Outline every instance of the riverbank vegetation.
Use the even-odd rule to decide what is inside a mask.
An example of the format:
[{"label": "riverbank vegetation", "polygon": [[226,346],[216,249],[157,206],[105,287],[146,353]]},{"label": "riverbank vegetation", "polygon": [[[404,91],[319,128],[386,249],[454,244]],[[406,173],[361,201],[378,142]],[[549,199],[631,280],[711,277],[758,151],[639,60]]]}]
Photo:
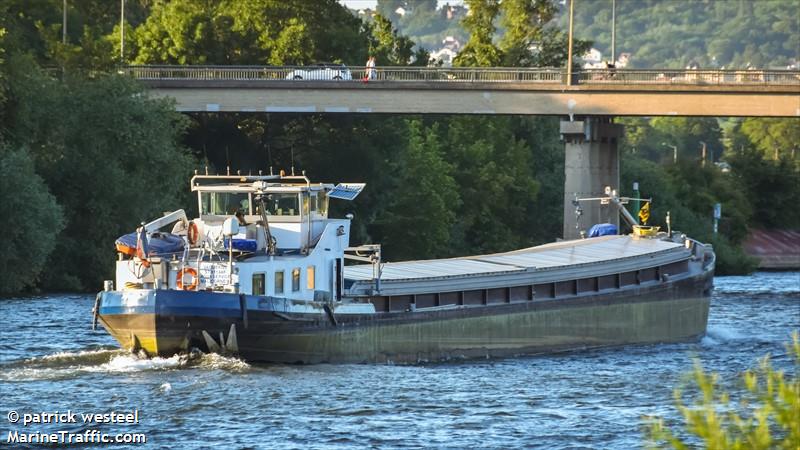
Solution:
[{"label": "riverbank vegetation", "polygon": [[[120,44],[119,3],[100,1],[67,2],[67,35],[62,38],[61,0],[9,0],[0,5],[0,172],[3,203],[4,254],[0,257],[0,294],[37,290],[93,291],[112,275],[115,238],[169,209],[195,207],[187,188],[192,168],[213,172],[303,169],[314,180],[367,182],[369,186],[356,202],[338,207],[334,214],[354,213],[353,242],[382,242],[387,260],[419,259],[501,251],[552,241],[561,235],[564,171],[563,150],[556,117],[391,116],[283,114],[178,114],[168,101],[153,99],[133,80],[115,73],[119,63],[166,64],[303,64],[324,60],[360,65],[373,53],[379,65],[407,65],[425,62],[427,53],[380,15],[363,21],[333,0],[315,2],[267,0],[258,2],[126,1],[124,51]],[[750,227],[800,228],[800,184],[797,145],[800,139],[797,121],[768,119],[722,120],[703,118],[660,118],[617,120],[626,125],[627,135],[621,146],[622,195],[630,195],[632,182],[638,180],[643,196],[653,197],[652,221],[662,225],[669,210],[673,227],[701,240],[713,242],[718,253],[718,274],[752,271],[753,263],[739,248]],[[463,65],[565,65],[565,34],[558,27],[558,2],[467,1],[474,14],[462,25],[471,35],[457,63]],[[722,203],[723,213],[718,235],[712,232],[713,204]],[[522,50],[537,41],[543,50],[534,56]],[[701,142],[706,144],[707,161],[700,161]],[[499,37],[495,23],[508,32]]]},{"label": "riverbank vegetation", "polygon": [[794,361],[794,370],[787,373],[773,369],[769,355],[761,359],[757,368],[745,372],[739,380],[727,389],[718,375],[704,370],[699,361],[695,361],[694,369],[681,388],[674,390],[675,405],[682,418],[680,423],[668,423],[661,417],[646,417],[647,448],[656,449],[687,449],[699,446],[711,450],[724,450],[796,449],[800,447],[800,346],[798,332],[792,334],[792,343],[787,346],[789,357]]}]

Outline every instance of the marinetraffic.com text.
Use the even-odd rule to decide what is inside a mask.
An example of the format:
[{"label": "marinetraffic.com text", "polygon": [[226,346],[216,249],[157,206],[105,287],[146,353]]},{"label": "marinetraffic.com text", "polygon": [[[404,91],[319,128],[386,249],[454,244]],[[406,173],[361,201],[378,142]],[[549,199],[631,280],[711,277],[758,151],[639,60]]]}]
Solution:
[{"label": "marinetraffic.com text", "polygon": [[146,434],[142,433],[121,432],[117,433],[97,430],[98,429],[63,430],[44,431],[37,429],[39,425],[50,427],[52,425],[103,425],[107,424],[132,425],[138,425],[140,421],[139,410],[130,411],[113,411],[105,413],[78,413],[71,410],[50,412],[19,412],[13,409],[7,413],[7,419],[9,423],[24,428],[9,430],[6,436],[6,443],[11,444],[29,443],[34,444],[55,444],[59,445],[72,444],[142,444],[147,442]]}]

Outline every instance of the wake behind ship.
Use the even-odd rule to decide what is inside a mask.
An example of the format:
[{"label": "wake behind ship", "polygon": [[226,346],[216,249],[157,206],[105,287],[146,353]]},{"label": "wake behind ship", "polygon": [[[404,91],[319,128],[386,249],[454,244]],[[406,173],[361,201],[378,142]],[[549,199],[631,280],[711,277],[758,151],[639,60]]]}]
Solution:
[{"label": "wake behind ship", "polygon": [[[328,218],[328,199],[354,200],[365,185],[312,183],[304,176],[193,176],[190,189],[197,194],[200,217],[189,220],[182,209],[168,214],[117,240],[116,283],[109,281],[98,296],[94,316],[124,348],[150,355],[167,356],[195,349],[234,354],[251,361],[299,363],[340,362],[413,362],[540,353],[574,349],[642,343],[693,341],[705,335],[715,260],[712,248],[681,235],[634,225],[633,235],[610,235],[560,242],[504,253],[447,259],[390,263],[381,262],[380,245],[349,246],[350,220]],[[366,264],[345,265],[345,260],[355,260]],[[611,193],[608,201],[619,205],[619,200]],[[619,211],[630,221],[622,205]]]}]

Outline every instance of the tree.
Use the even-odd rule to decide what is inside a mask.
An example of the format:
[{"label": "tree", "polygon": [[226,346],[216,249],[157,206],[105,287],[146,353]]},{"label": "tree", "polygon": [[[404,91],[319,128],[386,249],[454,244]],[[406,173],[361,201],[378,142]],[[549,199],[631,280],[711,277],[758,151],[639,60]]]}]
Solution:
[{"label": "tree", "polygon": [[[393,27],[391,21],[379,14],[374,17],[370,26],[371,30],[369,49],[370,55],[375,56],[378,65],[388,65],[403,66],[408,64],[414,54],[413,48],[415,43],[407,37],[400,35],[397,30]],[[426,57],[424,62],[428,62]]]},{"label": "tree", "polygon": [[544,28],[553,18],[557,10],[555,2],[548,0],[505,0],[500,5],[503,13],[501,17],[501,24],[505,29],[505,33],[500,40],[499,47],[503,54],[503,65],[521,67],[533,65],[534,61],[531,47],[544,41],[545,35]]},{"label": "tree", "polygon": [[763,152],[753,146],[747,146],[733,152],[727,158],[731,165],[730,176],[738,190],[746,193],[752,203],[753,214],[750,222],[754,227],[773,229],[800,229],[800,209],[794,205],[800,205],[800,171],[797,167],[796,162],[784,157],[776,161],[769,160]]},{"label": "tree", "polygon": [[785,158],[800,163],[800,122],[796,119],[770,118],[745,118],[737,131],[739,132],[768,158],[776,161]]},{"label": "tree", "polygon": [[445,160],[436,125],[426,129],[419,120],[408,120],[408,144],[391,165],[391,171],[394,175],[395,185],[386,210],[376,220],[375,225],[387,254],[395,259],[403,260],[450,256],[451,229],[456,221],[456,212],[461,203],[458,187],[452,175],[453,167]]},{"label": "tree", "polygon": [[454,117],[448,121],[446,131],[446,157],[455,167],[455,178],[460,190],[463,203],[458,212],[458,219],[453,233],[452,248],[459,255],[504,251],[526,246],[535,240],[535,233],[530,225],[536,214],[536,200],[540,185],[533,176],[533,147],[516,136],[509,117]]},{"label": "tree", "polygon": [[68,76],[61,81],[50,78],[39,71],[29,58],[14,57],[10,64],[10,99],[16,106],[10,118],[8,137],[12,145],[29,148],[37,171],[63,209],[64,227],[47,262],[48,271],[41,276],[45,287],[69,290],[82,290],[96,288],[113,273],[114,261],[113,243],[116,238],[135,229],[139,223],[160,216],[162,212],[179,206],[177,199],[188,190],[186,184],[195,160],[177,143],[186,123],[170,101],[150,99],[139,85],[126,77],[114,75],[90,79]]},{"label": "tree", "polygon": [[466,0],[470,13],[462,19],[462,24],[469,34],[469,39],[453,61],[454,66],[479,67],[495,67],[500,65],[503,56],[501,51],[492,41],[495,30],[494,21],[499,11],[499,0]]},{"label": "tree", "polygon": [[0,225],[3,231],[3,251],[0,257],[0,294],[13,294],[35,286],[51,253],[56,246],[57,238],[64,225],[62,210],[42,178],[36,174],[33,161],[28,152],[22,149],[14,151],[6,146],[0,146],[0,195],[3,199],[5,214],[0,215]]},{"label": "tree", "polygon": [[301,0],[240,0],[212,1],[174,0],[156,3],[146,21],[136,29],[137,53],[134,60],[138,63],[218,64],[273,64],[277,65],[306,64],[318,61],[340,61],[351,65],[360,64],[366,59],[368,31],[361,20],[354,16],[343,6],[334,0],[323,0],[312,2]]}]

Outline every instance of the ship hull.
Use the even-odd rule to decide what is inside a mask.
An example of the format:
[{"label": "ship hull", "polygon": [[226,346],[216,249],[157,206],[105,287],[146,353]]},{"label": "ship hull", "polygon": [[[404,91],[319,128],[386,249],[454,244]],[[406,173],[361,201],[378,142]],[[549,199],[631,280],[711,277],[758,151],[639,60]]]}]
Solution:
[{"label": "ship hull", "polygon": [[713,275],[712,269],[692,276],[588,294],[542,299],[534,298],[498,304],[448,307],[370,314],[327,314],[322,304],[316,304],[320,312],[294,313],[278,307],[280,302],[247,295],[167,290],[102,292],[99,318],[101,323],[125,348],[153,355],[167,356],[197,348],[204,351],[229,352],[250,361],[293,363],[411,363],[482,357],[500,357],[622,345],[693,341],[703,337],[707,324]]}]

